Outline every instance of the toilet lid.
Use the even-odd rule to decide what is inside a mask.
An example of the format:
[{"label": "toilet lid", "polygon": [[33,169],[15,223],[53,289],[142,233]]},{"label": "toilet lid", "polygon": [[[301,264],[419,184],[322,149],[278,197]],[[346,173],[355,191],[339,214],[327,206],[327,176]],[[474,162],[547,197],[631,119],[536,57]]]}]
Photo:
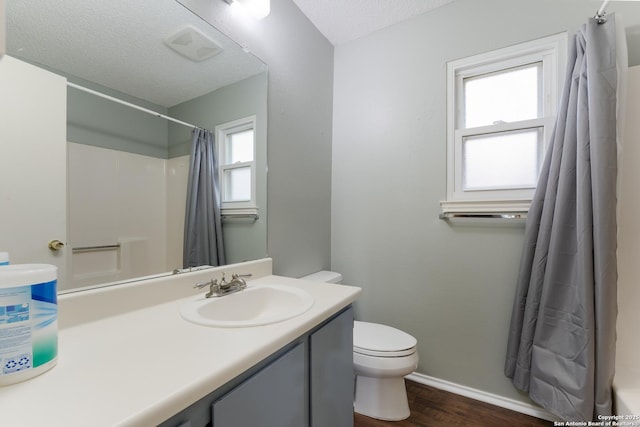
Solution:
[{"label": "toilet lid", "polygon": [[413,353],[417,344],[417,340],[412,336],[402,331],[387,325],[366,322],[354,321],[354,329],[353,333],[354,347],[355,352],[367,355],[382,357],[394,357],[405,356]]}]

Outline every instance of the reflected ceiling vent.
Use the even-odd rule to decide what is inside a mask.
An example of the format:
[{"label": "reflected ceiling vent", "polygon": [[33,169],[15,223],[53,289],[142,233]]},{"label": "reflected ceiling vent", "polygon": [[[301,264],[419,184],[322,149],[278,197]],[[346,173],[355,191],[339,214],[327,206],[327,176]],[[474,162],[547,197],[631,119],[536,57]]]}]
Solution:
[{"label": "reflected ceiling vent", "polygon": [[212,57],[224,51],[215,41],[194,27],[190,26],[186,26],[174,34],[164,39],[165,44],[182,55],[196,62],[202,61]]}]

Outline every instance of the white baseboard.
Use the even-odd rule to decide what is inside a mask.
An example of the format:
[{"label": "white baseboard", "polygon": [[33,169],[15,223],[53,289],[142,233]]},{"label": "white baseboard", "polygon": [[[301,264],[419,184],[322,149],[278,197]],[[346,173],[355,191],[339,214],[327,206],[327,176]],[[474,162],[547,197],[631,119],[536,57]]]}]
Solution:
[{"label": "white baseboard", "polygon": [[550,421],[558,421],[558,418],[542,408],[535,405],[500,396],[444,380],[414,372],[404,377],[415,382],[460,395],[524,414]]}]

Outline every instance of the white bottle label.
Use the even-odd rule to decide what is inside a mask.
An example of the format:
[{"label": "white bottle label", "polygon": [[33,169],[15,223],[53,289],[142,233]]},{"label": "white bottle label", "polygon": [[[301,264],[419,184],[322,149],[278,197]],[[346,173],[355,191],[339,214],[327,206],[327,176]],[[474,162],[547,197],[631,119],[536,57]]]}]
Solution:
[{"label": "white bottle label", "polygon": [[56,281],[46,283],[10,288],[0,289],[0,377],[27,370],[44,364],[54,359],[57,355],[57,301],[55,293]]}]

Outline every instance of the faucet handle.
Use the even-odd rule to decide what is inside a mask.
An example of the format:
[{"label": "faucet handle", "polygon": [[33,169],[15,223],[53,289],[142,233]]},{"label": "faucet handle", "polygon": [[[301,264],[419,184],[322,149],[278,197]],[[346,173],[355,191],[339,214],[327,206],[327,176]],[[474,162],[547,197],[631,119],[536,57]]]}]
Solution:
[{"label": "faucet handle", "polygon": [[252,276],[252,274],[238,274],[234,273],[233,275],[232,273],[232,279],[230,283],[230,284],[234,284],[240,287],[240,289],[244,289],[246,286],[246,282],[244,279]]},{"label": "faucet handle", "polygon": [[196,283],[193,287],[195,289],[200,289],[206,286],[216,286],[217,284],[217,279],[212,279],[210,280]]}]

